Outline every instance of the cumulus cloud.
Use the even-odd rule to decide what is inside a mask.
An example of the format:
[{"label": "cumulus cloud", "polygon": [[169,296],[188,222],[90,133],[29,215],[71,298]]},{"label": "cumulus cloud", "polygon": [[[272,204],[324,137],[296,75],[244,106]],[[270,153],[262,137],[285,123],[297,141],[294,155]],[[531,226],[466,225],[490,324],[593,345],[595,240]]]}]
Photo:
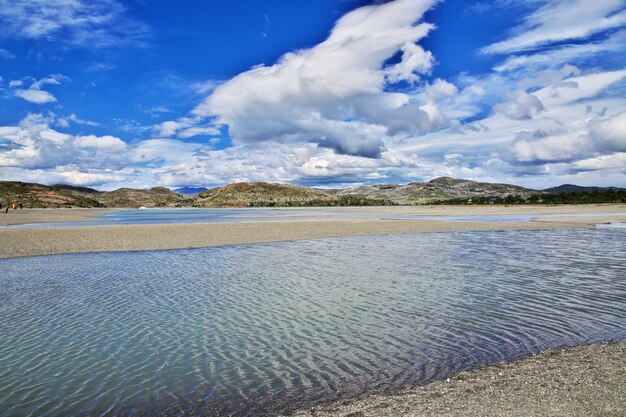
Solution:
[{"label": "cumulus cloud", "polygon": [[615,169],[620,170],[623,172],[626,171],[626,153],[622,152],[608,155],[603,155],[578,161],[573,164],[573,169],[583,171],[592,171],[611,170]]},{"label": "cumulus cloud", "polygon": [[514,142],[512,148],[512,153],[516,160],[522,162],[542,162],[567,161],[590,153],[592,149],[591,144],[587,136],[574,133],[568,133],[563,135],[542,137],[534,139],[522,139]]},{"label": "cumulus cloud", "polygon": [[[626,100],[606,96],[606,92],[626,77],[626,71],[608,71],[579,75],[563,80],[559,77],[552,79],[556,84],[546,86],[532,93],[542,102],[543,110],[531,118],[519,117],[511,118],[502,113],[496,112],[485,118],[445,130],[427,134],[414,141],[397,141],[389,143],[388,147],[400,155],[418,155],[423,165],[431,164],[433,172],[441,173],[446,167],[454,173],[485,180],[508,181],[539,188],[566,182],[575,182],[581,184],[619,184],[624,182],[624,170],[618,167],[619,157],[624,141],[622,135]],[[516,116],[525,114],[514,106]],[[461,139],[451,132],[464,134]],[[441,155],[456,155],[447,159]]]},{"label": "cumulus cloud", "polygon": [[[444,175],[485,181],[508,182],[539,188],[570,182],[586,185],[624,184],[626,99],[622,95],[626,71],[589,70],[587,65],[567,65],[571,59],[624,49],[622,32],[596,32],[593,43],[570,34],[564,40],[578,39],[576,43],[555,42],[539,19],[531,16],[568,2],[535,0],[541,7],[509,35],[510,44],[497,46],[504,51],[521,51],[502,60],[492,73],[474,75],[462,74],[448,80],[428,78],[435,62],[432,54],[416,44],[433,28],[420,18],[435,1],[397,0],[354,10],[339,20],[327,39],[315,47],[286,54],[275,65],[255,67],[221,84],[210,82],[192,87],[206,99],[189,115],[150,126],[117,118],[118,129],[133,133],[134,140],[127,143],[112,134],[102,136],[85,133],[75,137],[56,130],[73,124],[96,125],[75,115],[30,115],[15,126],[0,126],[0,177],[45,182],[67,182],[110,189],[122,186],[215,186],[234,181],[279,181],[318,186],[422,180]],[[202,142],[185,140],[197,136],[220,136],[227,124],[235,145],[215,150],[212,139]],[[37,80],[25,78],[11,89],[41,92],[55,82],[52,76]],[[155,107],[146,111],[154,116],[169,113],[169,108]],[[522,30],[535,33],[535,41],[524,41]],[[54,37],[66,30],[48,32]],[[606,17],[620,16],[618,11]],[[602,7],[589,4],[596,11]]]},{"label": "cumulus cloud", "polygon": [[108,135],[103,136],[99,137],[94,135],[89,135],[87,136],[79,136],[74,139],[74,146],[78,148],[89,148],[105,150],[116,151],[124,151],[127,147],[126,143],[119,138]]},{"label": "cumulus cloud", "polygon": [[[284,55],[274,66],[259,66],[241,74],[217,88],[205,101],[196,107],[193,113],[198,117],[215,116],[218,123],[227,125],[235,144],[247,144],[268,141],[284,143],[315,143],[342,153],[379,158],[384,147],[383,140],[388,130],[397,131],[398,120],[406,120],[408,115],[419,119],[430,116],[431,112],[426,111],[407,97],[398,100],[397,95],[387,98],[386,82],[416,82],[420,74],[430,72],[433,56],[415,44],[434,27],[430,24],[418,23],[424,12],[434,4],[436,0],[397,0],[386,4],[363,7],[346,14],[339,20],[326,40],[312,48]],[[382,119],[370,122],[351,112],[352,107],[376,106],[383,105],[392,125],[387,126]],[[399,51],[401,55],[400,63],[388,66],[384,63]],[[391,101],[404,104],[394,108],[388,105]],[[367,103],[354,104],[366,96]]]},{"label": "cumulus cloud", "polygon": [[74,166],[84,164],[93,168],[109,168],[112,161],[123,161],[124,155],[119,152],[125,150],[127,145],[118,138],[107,136],[100,137],[93,135],[76,137],[49,128],[55,119],[55,115],[29,114],[16,126],[8,126],[0,127],[0,167],[14,167],[34,169],[48,169],[61,166]]},{"label": "cumulus cloud", "polygon": [[10,37],[28,39],[58,40],[67,44],[91,49],[125,45],[144,45],[149,32],[148,26],[141,22],[136,21],[128,17],[124,6],[115,0],[71,0],[5,0],[0,8],[0,23],[3,28],[0,37]]},{"label": "cumulus cloud", "polygon": [[499,54],[530,50],[550,43],[573,40],[584,39],[594,34],[626,25],[626,11],[622,0],[603,0],[599,1],[579,0],[557,0],[553,1],[541,0],[542,6],[526,17],[522,23],[513,29],[513,35],[507,39],[490,45],[482,49],[482,53]]},{"label": "cumulus cloud", "polygon": [[432,68],[434,59],[432,53],[413,43],[405,43],[400,49],[402,53],[402,57],[400,62],[385,69],[385,76],[388,82],[395,83],[405,81],[410,83],[414,83],[420,80],[419,74],[428,74]]},{"label": "cumulus cloud", "polygon": [[594,123],[591,127],[591,134],[599,148],[603,150],[626,152],[626,112],[622,112],[612,117]]},{"label": "cumulus cloud", "polygon": [[541,101],[535,95],[527,93],[523,91],[517,91],[512,94],[509,102],[501,103],[495,106],[494,110],[502,113],[508,117],[515,120],[526,120],[531,119],[537,114],[544,110],[544,107]]}]

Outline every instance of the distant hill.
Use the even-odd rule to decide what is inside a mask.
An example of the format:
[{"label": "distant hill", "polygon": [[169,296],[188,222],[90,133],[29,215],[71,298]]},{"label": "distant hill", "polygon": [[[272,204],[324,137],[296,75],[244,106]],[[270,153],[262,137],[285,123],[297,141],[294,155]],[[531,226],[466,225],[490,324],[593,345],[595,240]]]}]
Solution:
[{"label": "distant hill", "polygon": [[485,196],[494,197],[505,197],[509,195],[520,195],[526,197],[541,192],[513,185],[505,184],[485,183],[446,177],[440,177],[424,183],[411,183],[404,185],[384,184],[386,185],[363,186],[331,191],[334,195],[343,196],[363,196],[368,198],[389,200],[399,204],[421,204],[447,200]]},{"label": "distant hill", "polygon": [[553,194],[568,193],[591,192],[599,192],[609,190],[626,190],[626,189],[622,188],[614,187],[607,187],[581,186],[570,184],[564,184],[559,186],[545,189],[543,191],[547,193]]},{"label": "distant hill", "polygon": [[276,206],[280,207],[295,206],[306,206],[315,203],[321,203],[317,205],[323,205],[336,199],[325,192],[295,185],[260,182],[245,182],[230,184],[223,187],[210,189],[200,193],[194,205],[200,207],[269,207]]},{"label": "distant hill", "polygon": [[13,182],[0,182],[0,203],[5,206],[14,202],[21,203],[26,207],[33,208],[50,208],[73,207],[103,207],[103,204],[96,200],[82,195],[75,194],[63,187],[55,186],[47,186],[35,183]]},{"label": "distant hill", "polygon": [[191,200],[187,201],[183,196],[172,191],[164,187],[155,187],[150,189],[139,189],[123,188],[110,192],[100,193],[97,197],[99,202],[108,207],[126,207],[130,208],[149,207],[173,207],[185,205],[191,205]]},{"label": "distant hill", "polygon": [[41,208],[74,207],[120,207],[124,208],[153,207],[296,207],[341,206],[402,205],[429,204],[561,204],[616,203],[626,202],[626,189],[613,187],[584,187],[567,184],[543,190],[534,190],[508,184],[487,183],[446,177],[440,177],[424,183],[413,182],[408,184],[385,184],[353,187],[344,189],[322,190],[293,185],[262,182],[252,182],[236,183],[212,189],[184,188],[180,190],[188,192],[202,190],[196,194],[178,193],[163,187],[144,189],[123,188],[109,192],[101,191],[91,188],[60,184],[49,186],[34,183],[12,182],[0,182],[0,201],[3,205],[21,201],[25,207]]},{"label": "distant hill", "polygon": [[184,187],[173,190],[176,193],[184,195],[191,195],[198,194],[202,192],[207,190],[207,188],[205,187]]}]

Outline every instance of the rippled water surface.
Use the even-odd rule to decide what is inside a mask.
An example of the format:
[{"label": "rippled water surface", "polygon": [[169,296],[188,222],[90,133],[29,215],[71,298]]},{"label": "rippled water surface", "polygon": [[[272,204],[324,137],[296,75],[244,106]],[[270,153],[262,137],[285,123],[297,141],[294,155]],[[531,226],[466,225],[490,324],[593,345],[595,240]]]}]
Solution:
[{"label": "rippled water surface", "polygon": [[413,382],[443,378],[454,372],[548,348],[611,339],[626,339],[626,229],[610,229],[444,233],[340,238],[246,246],[185,250],[103,254],[64,255],[0,261],[0,416],[47,415],[159,415],[164,414],[249,415],[289,411],[294,407],[394,388]]}]

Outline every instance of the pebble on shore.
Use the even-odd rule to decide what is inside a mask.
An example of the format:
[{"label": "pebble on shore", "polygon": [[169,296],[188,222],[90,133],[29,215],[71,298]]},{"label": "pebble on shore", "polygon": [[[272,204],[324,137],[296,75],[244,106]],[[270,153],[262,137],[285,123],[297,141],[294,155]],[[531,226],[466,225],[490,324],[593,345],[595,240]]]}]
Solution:
[{"label": "pebble on shore", "polygon": [[467,416],[626,416],[626,342],[622,341],[559,349],[554,349],[525,357],[516,361],[488,366],[474,371],[462,372],[445,380],[408,388],[388,394],[375,394],[362,399],[348,400],[297,412],[292,417],[322,417]]}]

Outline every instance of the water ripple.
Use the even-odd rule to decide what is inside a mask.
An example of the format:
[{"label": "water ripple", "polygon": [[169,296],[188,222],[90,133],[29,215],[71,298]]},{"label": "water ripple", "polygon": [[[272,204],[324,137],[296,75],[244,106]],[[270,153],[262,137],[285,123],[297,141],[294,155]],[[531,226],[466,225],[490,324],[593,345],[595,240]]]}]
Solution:
[{"label": "water ripple", "polygon": [[474,232],[339,238],[261,245],[170,251],[65,255],[0,261],[4,273],[0,280],[0,411],[1,416],[156,415],[253,415],[285,412],[296,406],[344,398],[441,378],[456,372],[551,347],[626,337],[626,230],[616,228],[587,230]]}]

